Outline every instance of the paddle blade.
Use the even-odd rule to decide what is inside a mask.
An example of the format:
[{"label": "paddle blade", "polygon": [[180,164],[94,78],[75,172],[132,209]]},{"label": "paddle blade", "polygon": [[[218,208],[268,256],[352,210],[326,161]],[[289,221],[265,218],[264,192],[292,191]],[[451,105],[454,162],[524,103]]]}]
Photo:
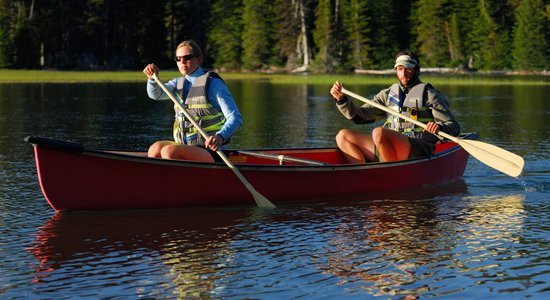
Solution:
[{"label": "paddle blade", "polygon": [[457,143],[474,157],[485,164],[510,176],[515,177],[519,176],[522,172],[524,165],[524,160],[522,157],[496,146],[482,142],[473,140],[466,140],[460,139]]},{"label": "paddle blade", "polygon": [[250,191],[258,207],[263,208],[267,208],[271,209],[277,207],[265,197],[259,193],[254,190],[252,191]]}]

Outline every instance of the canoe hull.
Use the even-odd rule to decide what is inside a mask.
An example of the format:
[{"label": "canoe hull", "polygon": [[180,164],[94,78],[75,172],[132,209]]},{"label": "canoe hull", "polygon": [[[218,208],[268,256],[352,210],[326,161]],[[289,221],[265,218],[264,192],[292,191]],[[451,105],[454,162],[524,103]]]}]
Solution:
[{"label": "canoe hull", "polygon": [[[85,148],[67,149],[63,147],[52,147],[31,141],[33,145],[39,180],[44,196],[55,211],[82,210],[148,209],[217,206],[254,205],[254,201],[251,195],[231,170],[222,163],[217,164],[157,159]],[[429,158],[390,163],[377,163],[358,165],[332,164],[320,166],[294,164],[281,166],[275,163],[260,163],[252,158],[232,153],[229,155],[244,176],[257,191],[274,203],[327,200],[418,188],[450,182],[462,177],[468,160],[468,153],[456,145],[448,146],[439,153]],[[290,154],[309,158],[341,157],[337,149],[302,149]]]}]

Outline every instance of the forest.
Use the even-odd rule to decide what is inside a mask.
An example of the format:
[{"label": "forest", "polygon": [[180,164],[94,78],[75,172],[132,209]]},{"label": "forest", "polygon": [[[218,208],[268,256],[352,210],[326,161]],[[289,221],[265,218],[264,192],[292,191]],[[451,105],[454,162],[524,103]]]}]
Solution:
[{"label": "forest", "polygon": [[419,54],[422,67],[452,68],[470,70],[539,71],[550,70],[550,0],[284,0],[167,0],[145,1],[123,0],[0,0],[0,68],[13,69],[96,70],[136,70],[151,62],[163,67],[175,67],[172,59],[177,43],[191,38],[200,44],[204,52],[204,67],[230,71],[246,71],[342,73],[368,69],[373,70],[392,69],[395,52],[404,49],[411,49]]}]

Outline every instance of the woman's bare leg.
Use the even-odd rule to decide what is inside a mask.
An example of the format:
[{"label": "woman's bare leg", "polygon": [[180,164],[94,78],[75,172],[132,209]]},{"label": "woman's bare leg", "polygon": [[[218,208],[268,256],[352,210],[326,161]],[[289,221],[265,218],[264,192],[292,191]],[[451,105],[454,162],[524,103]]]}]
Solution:
[{"label": "woman's bare leg", "polygon": [[157,141],[150,146],[148,150],[148,156],[151,157],[158,158],[162,158],[161,151],[164,146],[171,145],[175,145],[176,143],[172,141]]},{"label": "woman's bare leg", "polygon": [[169,159],[176,159],[197,161],[206,162],[214,162],[212,155],[206,149],[199,146],[184,145],[178,144],[170,144],[164,146],[161,151],[162,158]]}]

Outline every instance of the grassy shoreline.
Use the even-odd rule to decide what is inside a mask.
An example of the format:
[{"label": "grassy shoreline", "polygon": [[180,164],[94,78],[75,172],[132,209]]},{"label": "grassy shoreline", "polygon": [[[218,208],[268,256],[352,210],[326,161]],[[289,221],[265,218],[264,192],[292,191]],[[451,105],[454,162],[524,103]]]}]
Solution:
[{"label": "grassy shoreline", "polygon": [[[28,70],[14,70],[0,69],[0,84],[5,83],[82,83],[105,82],[142,82],[146,80],[141,70],[131,71],[80,71]],[[243,73],[221,72],[220,75],[226,80],[258,80],[281,84],[331,84],[337,80],[350,84],[390,84],[395,82],[395,75],[338,74],[278,74],[256,73]],[[522,75],[478,75],[422,73],[421,77],[424,81],[436,84],[471,85],[550,85],[550,76]],[[176,71],[161,71],[162,80],[167,80],[181,75]]]}]

